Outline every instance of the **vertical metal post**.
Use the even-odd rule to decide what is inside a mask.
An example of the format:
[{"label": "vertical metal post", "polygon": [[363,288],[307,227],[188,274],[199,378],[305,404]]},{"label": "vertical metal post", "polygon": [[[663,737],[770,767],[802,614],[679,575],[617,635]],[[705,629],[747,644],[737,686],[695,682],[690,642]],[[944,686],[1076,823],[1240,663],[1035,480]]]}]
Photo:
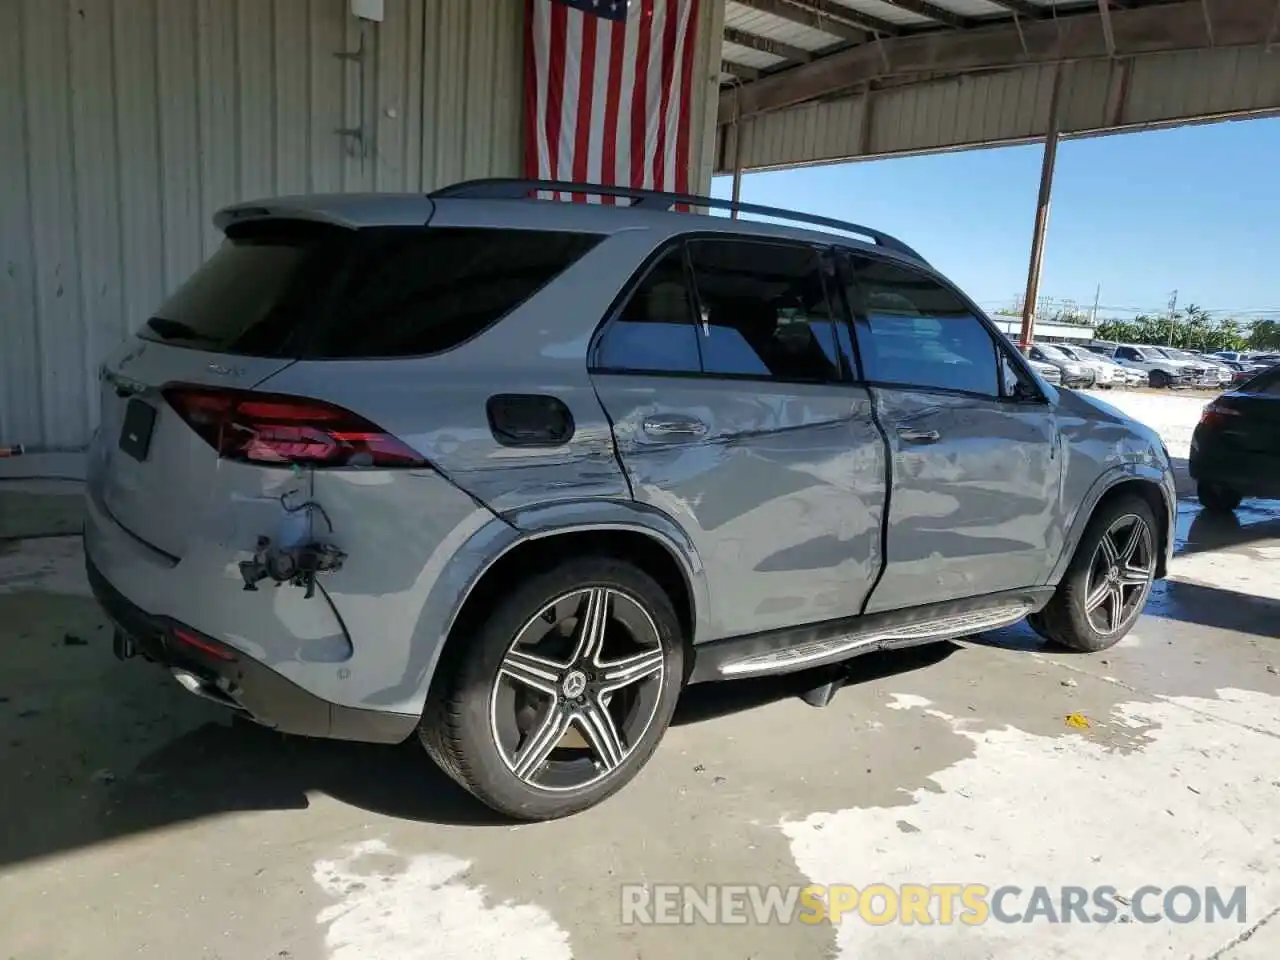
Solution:
[{"label": "vertical metal post", "polygon": [[731,210],[731,219],[738,219],[739,213],[736,205],[740,202],[743,169],[741,161],[742,150],[741,146],[740,109],[740,95],[741,83],[734,82],[734,109],[735,115],[731,128],[733,148],[733,164],[732,201],[734,206]]},{"label": "vertical metal post", "polygon": [[1038,200],[1021,324],[1020,341],[1023,346],[1029,346],[1033,340],[1033,327],[1042,266],[1044,240],[1047,227],[1060,127],[1059,110],[1062,70],[1062,64],[1055,65],[1049,112],[1048,127],[1044,145]]}]

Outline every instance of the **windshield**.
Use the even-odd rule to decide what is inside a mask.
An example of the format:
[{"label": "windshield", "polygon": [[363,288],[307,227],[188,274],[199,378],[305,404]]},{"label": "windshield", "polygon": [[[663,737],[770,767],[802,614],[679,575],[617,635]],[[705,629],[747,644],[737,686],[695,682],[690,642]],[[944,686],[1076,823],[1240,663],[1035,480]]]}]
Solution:
[{"label": "windshield", "polygon": [[1048,358],[1061,361],[1073,359],[1064,354],[1061,350],[1054,346],[1042,344],[1040,346],[1041,352]]},{"label": "windshield", "polygon": [[1095,358],[1083,356],[1079,348],[1061,345],[1056,348],[1069,359],[1080,361],[1092,360]]}]

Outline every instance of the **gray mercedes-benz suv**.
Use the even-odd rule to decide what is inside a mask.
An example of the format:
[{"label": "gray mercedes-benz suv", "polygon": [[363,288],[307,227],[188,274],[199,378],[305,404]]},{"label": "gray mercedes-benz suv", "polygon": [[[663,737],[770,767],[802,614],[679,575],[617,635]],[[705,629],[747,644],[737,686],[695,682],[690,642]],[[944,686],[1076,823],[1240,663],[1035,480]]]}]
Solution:
[{"label": "gray mercedes-benz suv", "polygon": [[590,807],[629,781],[657,747],[685,684],[827,666],[867,651],[961,636],[1029,618],[1045,638],[1085,651],[1106,648],[1129,631],[1168,560],[1175,496],[1167,453],[1155,433],[1096,400],[1048,385],[966,297],[899,240],[866,227],[739,203],[738,212],[807,224],[807,229],[685,211],[732,206],[722,201],[580,185],[478,180],[422,196],[312,196],[239,204],[216,215],[226,243],[101,368],[101,422],[90,454],[86,538],[89,579],[117,629],[115,652],[161,662],[186,689],[284,732],[385,743],[417,735],[440,766],[484,802],[516,818],[547,819]]}]

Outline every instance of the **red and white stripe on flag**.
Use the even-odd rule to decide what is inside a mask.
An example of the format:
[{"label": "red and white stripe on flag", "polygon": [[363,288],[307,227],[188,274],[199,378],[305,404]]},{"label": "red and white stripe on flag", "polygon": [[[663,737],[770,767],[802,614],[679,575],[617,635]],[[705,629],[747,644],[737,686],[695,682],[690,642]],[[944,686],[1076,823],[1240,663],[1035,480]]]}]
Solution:
[{"label": "red and white stripe on flag", "polygon": [[[691,101],[695,93],[694,60],[699,0],[527,0],[525,113],[526,175],[531,178],[591,183],[688,193],[690,180]],[[565,194],[560,198],[601,202],[600,197]]]}]

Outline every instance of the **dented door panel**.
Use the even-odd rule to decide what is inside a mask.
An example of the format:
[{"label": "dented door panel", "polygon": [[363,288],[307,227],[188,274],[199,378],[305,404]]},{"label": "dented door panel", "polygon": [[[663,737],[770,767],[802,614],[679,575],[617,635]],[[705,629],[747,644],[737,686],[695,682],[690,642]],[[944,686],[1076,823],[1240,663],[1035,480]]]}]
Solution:
[{"label": "dented door panel", "polygon": [[885,571],[866,610],[876,612],[1041,584],[1061,551],[1064,537],[1059,498],[1061,458],[1054,414],[1049,404],[1026,404],[943,392],[874,387],[878,414],[891,449],[893,475],[889,509]]},{"label": "dented door panel", "polygon": [[705,566],[711,604],[705,640],[857,614],[879,567],[885,469],[883,441],[871,418],[869,394],[857,387],[599,374],[596,385],[614,423],[618,449],[637,501],[666,514],[687,532]]}]

